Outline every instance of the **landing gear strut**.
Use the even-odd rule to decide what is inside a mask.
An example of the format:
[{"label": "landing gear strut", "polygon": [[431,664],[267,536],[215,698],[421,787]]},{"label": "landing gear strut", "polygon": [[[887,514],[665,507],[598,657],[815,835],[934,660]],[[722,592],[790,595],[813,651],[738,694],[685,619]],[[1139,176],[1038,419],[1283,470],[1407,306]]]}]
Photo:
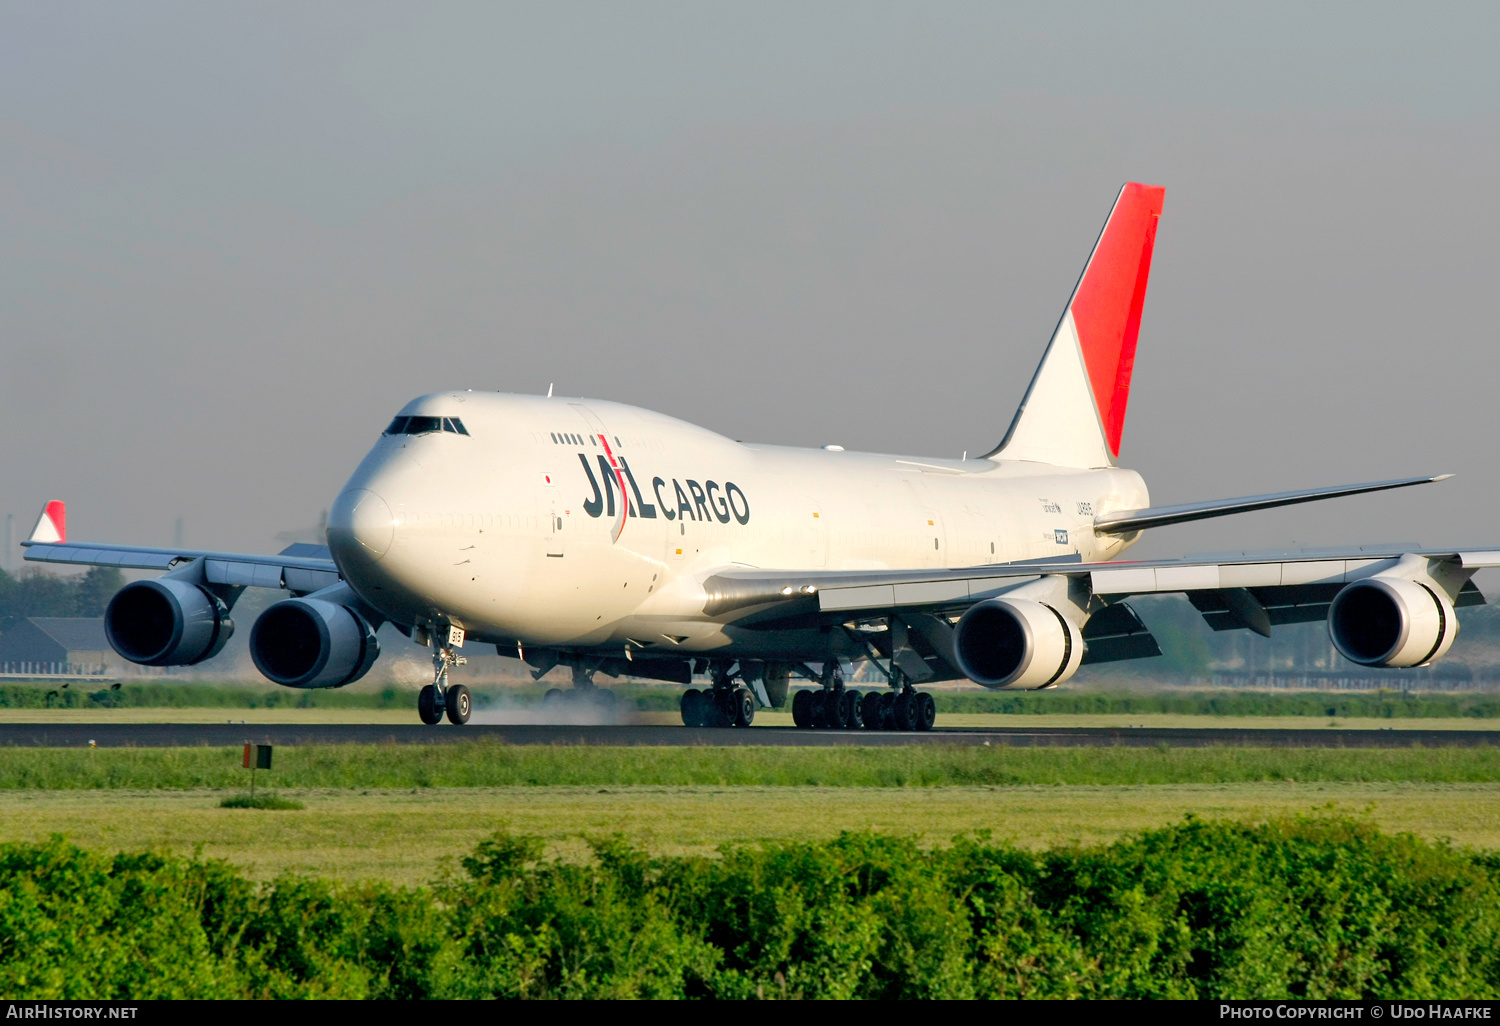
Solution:
[{"label": "landing gear strut", "polygon": [[471,696],[466,686],[460,684],[448,685],[448,674],[451,666],[466,664],[466,658],[456,655],[453,645],[435,644],[433,657],[434,673],[434,682],[421,689],[418,700],[418,710],[421,721],[429,725],[440,723],[445,713],[451,724],[459,725],[468,722],[471,714]]}]

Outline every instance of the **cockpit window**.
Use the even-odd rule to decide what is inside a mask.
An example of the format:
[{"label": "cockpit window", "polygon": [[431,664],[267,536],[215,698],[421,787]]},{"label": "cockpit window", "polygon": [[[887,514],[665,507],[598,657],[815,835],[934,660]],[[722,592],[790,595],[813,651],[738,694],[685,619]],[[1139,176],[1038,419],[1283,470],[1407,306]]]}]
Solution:
[{"label": "cockpit window", "polygon": [[459,418],[423,416],[397,416],[391,423],[384,433],[388,435],[414,435],[438,432],[445,432],[468,436],[468,432]]}]

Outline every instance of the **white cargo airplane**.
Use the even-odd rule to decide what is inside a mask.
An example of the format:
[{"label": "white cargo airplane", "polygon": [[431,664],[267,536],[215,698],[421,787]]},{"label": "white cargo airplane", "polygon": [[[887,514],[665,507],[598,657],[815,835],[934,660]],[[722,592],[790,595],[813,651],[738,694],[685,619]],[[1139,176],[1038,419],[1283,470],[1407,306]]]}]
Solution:
[{"label": "white cargo airplane", "polygon": [[[581,688],[598,672],[691,684],[696,672],[712,686],[684,692],[681,715],[689,726],[749,725],[758,706],[783,707],[792,674],[821,682],[821,689],[799,690],[791,708],[798,726],[929,729],[934,703],[920,683],[965,678],[988,688],[1052,688],[1084,664],[1160,654],[1126,597],[1183,591],[1215,630],[1246,628],[1269,637],[1272,625],[1326,619],[1336,648],[1356,664],[1391,667],[1421,666],[1445,654],[1458,630],[1454,607],[1484,602],[1470,579],[1479,567],[1500,565],[1500,550],[1349,550],[1278,558],[1114,562],[1145,528],[1439,480],[1425,477],[1152,508],[1142,476],[1116,465],[1163,188],[1124,185],[1003,442],[979,458],[957,460],[746,444],[654,412],[603,401],[460,391],[433,393],[405,405],[331,506],[327,548],[295,544],[277,557],[67,542],[63,503],[49,503],[27,545],[27,560],[168,570],[162,577],[126,585],[108,606],[105,631],[118,654],[144,665],[193,665],[219,652],[232,631],[231,608],[246,585],[285,589],[293,596],[269,607],[251,627],[250,653],[265,677],[292,688],[342,687],[367,673],[379,652],[375,630],[385,622],[434,649],[434,680],[418,698],[423,722],[468,720],[469,691],[447,679],[465,640],[492,644],[542,673],[565,664]],[[863,695],[843,687],[841,664],[869,660],[889,686]]]}]

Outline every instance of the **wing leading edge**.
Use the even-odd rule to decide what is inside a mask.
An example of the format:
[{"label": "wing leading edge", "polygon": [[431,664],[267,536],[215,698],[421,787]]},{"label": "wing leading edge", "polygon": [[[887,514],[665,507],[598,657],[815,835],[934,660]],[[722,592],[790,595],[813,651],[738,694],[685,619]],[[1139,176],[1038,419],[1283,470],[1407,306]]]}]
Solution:
[{"label": "wing leading edge", "polygon": [[295,594],[311,593],[338,583],[342,579],[327,547],[296,543],[274,556],[190,549],[129,546],[66,541],[66,505],[56,499],[46,505],[30,538],[22,543],[27,561],[77,565],[168,571],[201,560],[207,583],[241,587],[262,587],[287,590]]},{"label": "wing leading edge", "polygon": [[1140,530],[1241,513],[1326,499],[1407,487],[1447,480],[1452,474],[1430,476],[1248,496],[1228,499],[1113,512],[1095,518],[1094,529],[1097,534],[1125,534]]}]

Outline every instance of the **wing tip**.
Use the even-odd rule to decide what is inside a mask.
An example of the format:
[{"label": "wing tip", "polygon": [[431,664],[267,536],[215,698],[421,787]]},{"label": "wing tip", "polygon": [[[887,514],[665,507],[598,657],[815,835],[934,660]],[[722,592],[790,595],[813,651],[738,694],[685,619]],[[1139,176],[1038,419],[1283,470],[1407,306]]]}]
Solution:
[{"label": "wing tip", "polygon": [[66,508],[64,500],[49,500],[45,505],[26,544],[47,543],[62,543],[66,541]]}]

